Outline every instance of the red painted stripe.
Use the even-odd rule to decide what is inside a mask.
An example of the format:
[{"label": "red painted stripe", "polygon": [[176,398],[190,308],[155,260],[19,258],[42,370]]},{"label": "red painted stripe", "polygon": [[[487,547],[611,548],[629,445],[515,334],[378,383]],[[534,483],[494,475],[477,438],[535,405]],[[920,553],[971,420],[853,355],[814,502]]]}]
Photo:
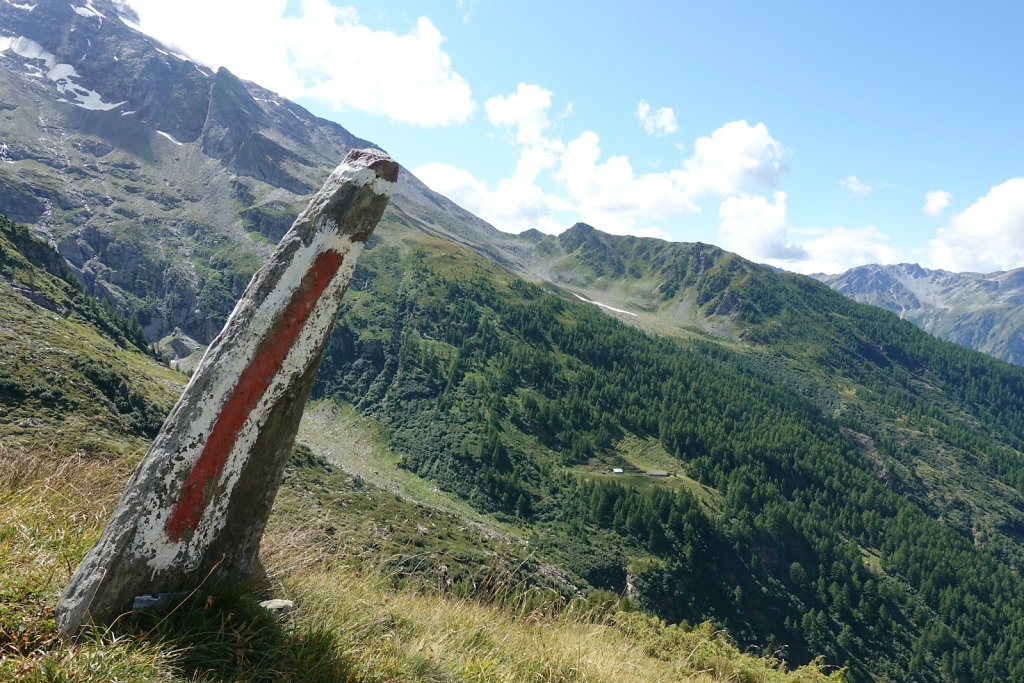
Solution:
[{"label": "red painted stripe", "polygon": [[245,422],[268,388],[300,334],[321,296],[342,264],[343,254],[329,249],[318,256],[292,296],[284,311],[264,339],[255,356],[242,373],[216,421],[201,454],[184,483],[180,495],[166,523],[165,530],[170,539],[177,542],[187,530],[195,529],[208,503],[206,492],[208,485],[219,476]]}]

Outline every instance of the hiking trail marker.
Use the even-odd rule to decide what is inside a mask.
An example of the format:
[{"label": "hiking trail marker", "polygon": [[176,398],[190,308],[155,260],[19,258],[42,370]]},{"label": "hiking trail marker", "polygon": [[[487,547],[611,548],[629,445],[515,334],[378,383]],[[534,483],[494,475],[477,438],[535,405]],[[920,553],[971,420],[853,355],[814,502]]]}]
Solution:
[{"label": "hiking trail marker", "polygon": [[282,239],[269,261],[255,274],[224,327],[208,349],[147,454],[134,473],[103,534],[78,567],[56,608],[57,625],[63,635],[72,636],[89,623],[107,625],[149,596],[191,591],[209,575],[237,580],[248,579],[321,356],[361,250],[380,219],[397,180],[398,164],[377,150],[351,150]]}]

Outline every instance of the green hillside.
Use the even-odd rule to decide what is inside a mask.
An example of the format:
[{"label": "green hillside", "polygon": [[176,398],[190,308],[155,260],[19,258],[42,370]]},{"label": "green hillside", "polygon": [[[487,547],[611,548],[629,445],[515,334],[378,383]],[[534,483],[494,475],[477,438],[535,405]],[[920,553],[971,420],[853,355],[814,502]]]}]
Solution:
[{"label": "green hillside", "polygon": [[[1019,537],[1024,533],[1021,391],[1023,370],[935,339],[884,311],[856,304],[811,279],[772,271],[707,245],[671,245],[577,230],[562,235],[561,267],[601,268],[602,258],[613,266],[585,282],[587,293],[656,292],[643,318],[630,327],[554,285],[530,283],[469,248],[385,222],[362,256],[314,389],[321,404],[307,416],[301,437],[311,448],[294,462],[276,510],[271,538],[290,539],[279,562],[339,580],[337,570],[386,577],[389,590],[414,591],[437,585],[504,614],[510,597],[479,586],[516,585],[532,610],[588,595],[672,622],[725,629],[738,645],[778,653],[793,667],[816,659],[847,668],[855,680],[1009,680],[1021,675],[1024,605]],[[17,225],[3,223],[3,429],[19,458],[104,454],[99,466],[118,481],[142,451],[184,378],[150,357],[137,327],[94,303],[63,271],[53,253]],[[52,580],[43,591],[15,583],[11,603],[53,600],[59,587]],[[278,587],[312,599],[284,568]],[[88,515],[85,539],[96,535],[104,515],[93,508]],[[17,628],[48,629],[15,611]],[[88,546],[80,539],[62,555],[75,558]],[[117,487],[109,487],[101,505],[111,505]],[[687,321],[671,316],[688,306]]]},{"label": "green hillside", "polygon": [[[0,210],[47,236],[49,244],[0,217],[0,680],[700,681],[855,680],[942,682],[1024,680],[1024,370],[938,340],[884,311],[854,303],[813,280],[754,264],[714,246],[609,235],[582,223],[559,235],[503,233],[402,171],[382,223],[361,257],[324,359],[262,550],[267,579],[249,587],[207,585],[163,613],[130,616],[69,646],[54,637],[53,605],[187,378],[173,368],[193,368],[276,240],[347,151],[376,145],[231,72],[191,62],[121,19],[122,2],[1,2]],[[907,290],[953,313],[958,341],[1014,338],[986,302],[995,290],[1014,305],[1017,272],[987,280],[954,307],[939,279]],[[256,606],[267,595],[295,599],[297,610],[278,621]],[[78,95],[96,88],[115,108],[75,107]]]},{"label": "green hillside", "polygon": [[[3,357],[0,393],[0,679],[28,681],[193,680],[456,681],[574,680],[823,681],[837,668],[814,665],[791,671],[779,657],[746,653],[708,622],[691,628],[667,624],[612,593],[590,592],[585,580],[550,563],[526,544],[519,519],[497,519],[386,467],[399,459],[381,440],[377,422],[324,405],[312,412],[304,430],[319,451],[366,469],[367,479],[351,474],[307,447],[299,446],[289,466],[261,554],[267,581],[247,587],[208,585],[160,613],[123,618],[112,630],[95,630],[71,645],[57,639],[52,608],[74,566],[97,538],[125,482],[186,379],[149,355],[136,327],[91,300],[68,276],[54,250],[4,218],[0,223],[0,328]],[[297,601],[297,610],[281,623],[256,605],[269,594]],[[368,444],[370,457],[360,464],[355,449]],[[337,426],[344,426],[343,438],[332,437]]]},{"label": "green hillside", "polygon": [[[1021,523],[1021,370],[938,340],[885,312],[856,304],[811,279],[773,271],[701,245],[641,246],[683,250],[665,298],[690,298],[702,316],[717,315],[733,330],[727,345],[696,336],[652,337],[554,289],[529,284],[452,243],[386,232],[365,251],[315,391],[353,404],[376,420],[404,467],[528,532],[531,548],[596,587],[625,593],[671,621],[713,619],[744,644],[783,648],[791,662],[807,661],[815,652],[850,668],[858,680],[1009,680],[1023,675],[1024,584],[1018,570]],[[610,474],[614,468],[645,469],[654,462],[673,474],[665,479]],[[614,250],[614,238],[603,236],[607,262],[645,260]],[[659,446],[637,454],[638,442]]]},{"label": "green hillside", "polygon": [[808,278],[761,267],[709,245],[668,243],[651,239],[611,236],[579,224],[559,237],[546,237],[537,247],[568,272],[588,273],[592,263],[605,259],[621,277],[605,270],[603,275],[578,281],[555,274],[560,284],[639,314],[617,316],[639,327],[672,336],[713,338],[734,348],[759,351],[760,361],[784,384],[790,386],[840,421],[848,436],[894,491],[909,497],[934,516],[996,552],[1010,564],[1020,564],[1019,547],[1022,502],[1019,475],[1021,374],[1016,368],[934,339],[878,309],[846,302]]},{"label": "green hillside", "polygon": [[6,442],[52,443],[57,440],[71,448],[90,451],[122,450],[123,443],[141,443],[141,439],[154,437],[182,384],[182,376],[165,368],[150,354],[139,324],[115,314],[86,294],[66,269],[54,249],[30,236],[28,229],[0,216],[0,437]]}]

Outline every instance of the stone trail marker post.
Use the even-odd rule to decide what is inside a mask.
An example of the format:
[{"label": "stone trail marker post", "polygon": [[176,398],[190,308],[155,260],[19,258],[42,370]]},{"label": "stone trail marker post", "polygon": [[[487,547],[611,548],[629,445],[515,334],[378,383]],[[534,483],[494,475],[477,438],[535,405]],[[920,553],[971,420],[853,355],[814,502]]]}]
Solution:
[{"label": "stone trail marker post", "polygon": [[193,590],[213,571],[218,578],[248,579],[320,359],[359,253],[381,217],[397,179],[399,165],[377,150],[352,150],[302,212],[268,261],[254,276],[218,337],[213,341],[145,457],[133,475],[102,536],[78,567],[56,608],[57,623],[62,635],[72,636],[88,623],[109,624],[146,596]]}]

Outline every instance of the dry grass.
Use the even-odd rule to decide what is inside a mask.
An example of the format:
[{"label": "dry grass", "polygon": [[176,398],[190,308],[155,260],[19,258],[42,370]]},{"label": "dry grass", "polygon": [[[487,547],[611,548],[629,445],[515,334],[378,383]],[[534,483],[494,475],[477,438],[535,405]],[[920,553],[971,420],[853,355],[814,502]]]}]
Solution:
[{"label": "dry grass", "polygon": [[76,564],[97,537],[139,454],[111,460],[60,454],[44,447],[0,447],[0,679],[22,681],[251,680],[340,681],[726,681],[749,682],[827,680],[818,668],[787,673],[776,660],[741,653],[708,626],[681,629],[640,614],[577,609],[507,581],[515,573],[499,566],[482,578],[473,598],[457,597],[448,585],[396,588],[395,560],[350,551],[336,538],[308,526],[293,528],[278,520],[264,541],[263,556],[277,596],[296,600],[297,610],[282,623],[258,609],[254,598],[222,587],[194,596],[172,614],[126,620],[117,631],[94,631],[71,646],[60,641],[55,632],[52,607]]},{"label": "dry grass", "polygon": [[[307,527],[290,529],[278,523],[265,538],[261,553],[277,595],[297,602],[299,620],[320,625],[336,636],[354,663],[353,680],[510,682],[515,681],[598,681],[617,682],[724,681],[748,683],[829,680],[822,667],[812,666],[789,672],[779,659],[742,653],[707,623],[692,629],[680,628],[643,614],[564,601],[541,591],[531,591],[510,579],[517,574],[512,568],[496,566],[478,578],[472,597],[460,597],[457,590],[444,583],[419,585],[405,581],[409,566],[416,565],[416,552],[395,560],[345,548],[344,541]],[[843,680],[842,673],[834,671],[833,680]]]},{"label": "dry grass", "polygon": [[112,461],[88,457],[80,453],[62,454],[52,447],[0,445],[0,633],[0,679],[24,681],[94,681],[170,679],[173,674],[172,653],[152,645],[109,633],[93,634],[74,645],[66,645],[58,638],[52,610],[72,571],[91,544],[95,541],[127,478],[137,455]]}]

